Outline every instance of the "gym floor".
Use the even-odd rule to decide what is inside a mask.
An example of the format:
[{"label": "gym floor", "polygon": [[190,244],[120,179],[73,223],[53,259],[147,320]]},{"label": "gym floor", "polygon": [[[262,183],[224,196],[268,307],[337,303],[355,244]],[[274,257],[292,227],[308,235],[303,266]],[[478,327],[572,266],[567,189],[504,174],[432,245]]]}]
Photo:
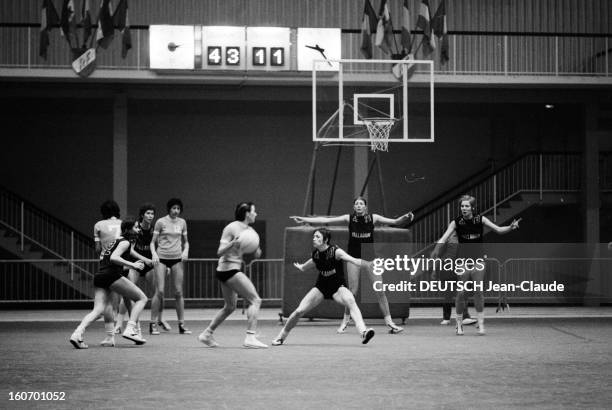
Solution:
[{"label": "gym floor", "polygon": [[[354,327],[344,334],[336,334],[336,320],[303,320],[291,333],[285,345],[261,350],[250,350],[241,348],[245,326],[244,316],[238,311],[214,333],[221,347],[210,349],[197,342],[196,337],[204,328],[215,310],[187,310],[188,325],[193,331],[193,335],[178,335],[175,321],[169,320],[174,329],[158,336],[144,335],[148,343],[139,347],[118,336],[116,348],[103,348],[97,344],[104,338],[103,321],[96,322],[84,335],[90,349],[76,351],[67,340],[85,311],[0,311],[0,364],[0,408],[264,408],[268,409],[315,408],[608,408],[612,402],[612,391],[608,388],[612,373],[612,308],[554,307],[533,308],[519,307],[496,315],[494,307],[487,307],[487,336],[477,336],[475,326],[465,326],[466,336],[455,336],[453,326],[440,326],[440,308],[414,308],[402,334],[389,335],[380,320],[366,320],[378,332],[369,345],[362,345]],[[278,309],[264,309],[259,327],[260,339],[268,344],[279,331]],[[11,401],[17,392],[66,392],[64,401]],[[166,318],[172,319],[176,313],[167,310]]]}]

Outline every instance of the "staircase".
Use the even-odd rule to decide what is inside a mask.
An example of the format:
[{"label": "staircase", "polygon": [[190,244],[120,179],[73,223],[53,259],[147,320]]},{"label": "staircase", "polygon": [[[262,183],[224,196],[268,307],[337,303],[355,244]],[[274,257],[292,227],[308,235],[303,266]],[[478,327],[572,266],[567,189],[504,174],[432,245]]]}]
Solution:
[{"label": "staircase", "polygon": [[[2,274],[9,274],[10,266],[18,262],[28,265],[20,275],[25,276],[37,277],[37,273],[43,272],[60,283],[65,285],[72,291],[60,293],[70,293],[70,299],[90,299],[93,295],[93,274],[97,266],[97,258],[94,247],[93,240],[7,190],[0,186],[0,247],[17,258],[16,260],[2,261],[4,268]],[[30,278],[23,277],[23,281],[36,281]]]},{"label": "staircase", "polygon": [[[464,181],[426,205],[415,210],[417,218],[412,225],[413,240],[420,254],[428,252],[436,241],[442,236],[451,220],[459,213],[459,197],[464,194],[476,197],[479,213],[486,216],[498,225],[504,225],[533,205],[552,204],[570,204],[577,203],[581,184],[582,162],[580,153],[527,153],[503,167],[483,175],[483,170],[472,176],[472,183]],[[609,161],[603,160],[602,167]]]},{"label": "staircase", "polygon": [[[0,247],[17,258],[14,262],[22,264],[25,262],[29,265],[26,273],[31,274],[37,271],[48,275],[52,278],[69,287],[75,291],[71,299],[89,299],[93,298],[93,274],[91,273],[97,265],[97,260],[70,260],[58,257],[48,258],[49,254],[42,248],[36,245],[28,238],[22,249],[21,242],[19,238],[0,223]],[[12,261],[4,261],[5,264],[10,264]]]}]

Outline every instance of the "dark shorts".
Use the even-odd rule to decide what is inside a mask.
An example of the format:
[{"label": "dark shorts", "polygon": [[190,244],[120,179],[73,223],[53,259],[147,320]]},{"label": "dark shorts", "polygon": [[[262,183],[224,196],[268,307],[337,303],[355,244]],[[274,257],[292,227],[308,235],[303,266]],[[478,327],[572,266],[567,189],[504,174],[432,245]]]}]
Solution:
[{"label": "dark shorts", "polygon": [[160,259],[160,263],[164,264],[167,268],[171,268],[176,264],[182,261],[182,259],[178,258],[180,259]]},{"label": "dark shorts", "polygon": [[109,289],[112,284],[116,281],[122,278],[122,273],[115,271],[107,272],[96,273],[94,276],[94,287],[105,289]]},{"label": "dark shorts", "polygon": [[315,285],[316,288],[320,290],[323,295],[325,299],[333,299],[333,296],[341,286],[346,286],[344,278],[337,275],[333,275],[329,277],[323,277],[319,276]]},{"label": "dark shorts", "polygon": [[145,265],[143,269],[139,270],[135,270],[138,272],[140,277],[142,277],[146,276],[147,273],[153,269],[153,266],[149,266]]},{"label": "dark shorts", "polygon": [[224,283],[236,274],[240,272],[240,270],[236,269],[232,269],[234,270],[224,271],[218,271],[218,269],[215,273],[215,277],[220,281]]}]

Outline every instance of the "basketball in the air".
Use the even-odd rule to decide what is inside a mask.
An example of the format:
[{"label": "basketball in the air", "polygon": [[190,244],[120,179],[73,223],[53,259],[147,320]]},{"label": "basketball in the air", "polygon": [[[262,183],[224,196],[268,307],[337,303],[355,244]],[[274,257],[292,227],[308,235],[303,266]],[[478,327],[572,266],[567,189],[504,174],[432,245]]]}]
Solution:
[{"label": "basketball in the air", "polygon": [[255,230],[249,227],[249,228],[242,232],[239,237],[240,245],[240,252],[243,254],[250,254],[256,252],[259,247],[260,240],[259,236]]}]

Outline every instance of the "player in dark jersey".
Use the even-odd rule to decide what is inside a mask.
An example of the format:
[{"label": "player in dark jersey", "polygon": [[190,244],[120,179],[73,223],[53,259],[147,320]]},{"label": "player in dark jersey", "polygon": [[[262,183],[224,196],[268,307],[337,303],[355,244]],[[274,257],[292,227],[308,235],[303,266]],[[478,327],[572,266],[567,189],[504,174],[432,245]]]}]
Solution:
[{"label": "player in dark jersey", "polygon": [[[348,224],[349,231],[348,254],[353,257],[357,258],[361,258],[361,245],[365,243],[374,243],[373,233],[376,224],[397,225],[412,221],[414,217],[411,211],[395,219],[385,217],[378,214],[372,214],[368,213],[366,200],[362,197],[357,197],[353,203],[354,213],[333,217],[326,216],[314,217],[303,217],[295,216],[291,217],[296,223],[328,224],[341,223]],[[390,312],[388,300],[384,291],[375,292],[375,293],[386,324],[390,329],[390,333],[399,333],[404,329],[396,325],[393,321]],[[357,294],[359,286],[359,270],[358,266],[347,264],[348,286],[353,295]],[[348,309],[345,309],[344,316],[341,324],[338,329],[338,333],[344,333],[350,321],[350,315]],[[381,276],[376,276],[368,269],[368,276],[372,282],[381,280]]]},{"label": "player in dark jersey", "polygon": [[[136,236],[132,245],[131,255],[135,260],[139,260],[143,262],[145,266],[139,270],[130,268],[128,275],[129,280],[138,285],[141,279],[145,278],[150,288],[154,289],[154,282],[155,278],[153,270],[152,253],[151,255],[150,244],[153,234],[153,221],[155,217],[155,206],[150,203],[145,203],[139,209],[138,217],[139,231],[138,235]],[[115,325],[115,334],[121,333],[125,315],[130,311],[130,304],[129,299],[123,298],[119,309],[119,313]],[[136,326],[141,334],[140,322]]]},{"label": "player in dark jersey", "polygon": [[[482,246],[484,225],[499,234],[504,234],[519,228],[520,218],[512,221],[510,225],[501,227],[490,221],[487,217],[476,214],[476,200],[473,196],[465,195],[460,198],[460,207],[461,215],[452,221],[443,235],[438,241],[434,250],[431,255],[432,258],[438,258],[442,247],[455,231],[459,240],[458,258],[473,259],[484,258],[484,252]],[[484,296],[482,290],[474,290],[474,304],[477,312],[478,330],[479,335],[485,335],[484,320]],[[477,269],[478,264],[474,264],[475,268],[458,275],[458,282],[468,283],[473,282],[482,283],[484,279],[485,269]],[[464,291],[458,290],[456,296],[456,335],[463,335],[462,317],[465,301]]]},{"label": "player in dark jersey", "polygon": [[[443,292],[444,301],[442,307],[443,317],[440,323],[442,325],[449,325],[451,322],[452,309],[455,297],[455,290],[450,288],[449,286],[447,291]],[[453,259],[457,258],[458,244],[458,239],[456,233],[453,233],[450,237],[444,248],[441,258],[443,260],[448,258]],[[453,272],[442,270],[439,272],[434,271],[432,275],[432,280],[439,280],[443,282],[456,282],[458,276]],[[462,325],[472,325],[478,321],[472,318],[469,313],[468,307],[467,294],[466,295],[464,307]]]},{"label": "player in dark jersey", "polygon": [[[121,236],[103,253],[99,271],[94,277],[94,309],[84,317],[82,321],[70,337],[69,341],[76,349],[84,349],[88,347],[83,340],[83,334],[88,326],[104,314],[106,321],[112,322],[112,316],[107,317],[112,310],[106,309],[111,302],[111,292],[115,292],[134,301],[128,324],[123,334],[124,338],[131,340],[138,344],[143,344],[147,342],[141,337],[136,328],[136,323],[140,314],[146,305],[147,297],[138,287],[122,275],[123,267],[142,269],[144,265],[143,261],[130,262],[129,257],[131,246],[128,237],[133,234],[137,234],[139,229],[138,224],[134,221],[124,221],[121,225]],[[110,333],[112,337],[113,330],[111,325]]]},{"label": "player in dark jersey", "polygon": [[363,320],[362,315],[352,293],[345,286],[345,281],[343,265],[343,261],[359,267],[363,264],[371,264],[351,256],[335,245],[330,245],[331,232],[323,227],[314,231],[313,242],[314,249],[311,258],[303,264],[295,262],[294,266],[301,271],[314,267],[320,272],[315,285],[304,297],[297,308],[290,316],[277,337],[272,342],[273,346],[283,345],[289,333],[297,324],[300,318],[307,312],[318,305],[325,299],[331,299],[344,306],[349,310],[364,344],[368,343],[375,333],[373,329],[367,328]]}]

